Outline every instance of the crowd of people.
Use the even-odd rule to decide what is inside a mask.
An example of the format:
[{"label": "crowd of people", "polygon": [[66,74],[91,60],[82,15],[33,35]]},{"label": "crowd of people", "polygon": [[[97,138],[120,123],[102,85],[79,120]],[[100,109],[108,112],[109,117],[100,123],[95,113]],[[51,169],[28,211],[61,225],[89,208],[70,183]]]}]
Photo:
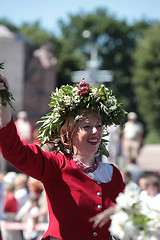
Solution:
[{"label": "crowd of people", "polygon": [[41,239],[44,233],[44,230],[40,231],[36,230],[36,223],[43,223],[48,224],[48,213],[47,202],[43,186],[41,182],[22,173],[17,173],[12,171],[5,174],[1,179],[1,183],[3,186],[3,191],[1,191],[1,204],[4,206],[1,209],[1,220],[5,221],[5,223],[10,222],[24,223],[27,225],[18,225],[22,227],[15,229],[10,229],[3,227],[1,228],[2,240],[21,240],[25,239],[26,240],[30,240]]},{"label": "crowd of people", "polygon": [[[142,201],[149,210],[153,208],[159,208],[158,202],[160,194],[158,176],[146,175],[145,171],[139,167],[136,161],[143,141],[143,125],[137,121],[137,113],[131,112],[128,115],[128,120],[122,129],[114,125],[116,121],[126,114],[114,98],[103,85],[98,89],[87,84],[83,79],[76,87],[68,86],[64,86],[59,90],[52,94],[52,105],[54,102],[54,107],[50,115],[45,116],[41,122],[42,126],[40,129],[40,139],[44,144],[43,149],[37,141],[37,131],[29,121],[27,113],[24,111],[18,114],[18,120],[14,123],[9,106],[1,106],[0,117],[1,128],[0,131],[0,144],[3,157],[16,167],[19,171],[3,171],[1,174],[1,194],[0,198],[1,220],[8,222],[13,221],[26,224],[26,228],[15,230],[1,229],[3,240],[8,240],[12,239],[21,240],[34,240],[43,239],[47,240],[64,239],[64,240],[73,239],[79,240],[84,239],[104,239],[109,240],[114,239],[109,232],[110,216],[115,213],[115,209],[116,199],[120,192],[131,190],[137,188],[140,192]],[[36,226],[39,222],[48,223],[48,228],[45,232],[37,230]],[[6,89],[3,81],[9,86],[7,80],[1,76],[0,90]],[[122,155],[124,160],[123,168],[119,169],[119,155]],[[106,139],[103,139],[103,134],[104,128],[109,134]],[[104,150],[105,140],[108,140],[107,150]],[[55,151],[51,152],[50,143],[55,147]],[[108,113],[106,109],[106,104],[110,106]],[[110,156],[106,153],[108,149]]]}]

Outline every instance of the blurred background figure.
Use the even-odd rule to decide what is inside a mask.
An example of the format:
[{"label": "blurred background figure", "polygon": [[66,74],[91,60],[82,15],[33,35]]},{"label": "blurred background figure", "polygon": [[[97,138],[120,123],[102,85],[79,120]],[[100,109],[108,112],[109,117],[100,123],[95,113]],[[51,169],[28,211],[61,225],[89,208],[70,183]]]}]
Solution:
[{"label": "blurred background figure", "polygon": [[143,191],[147,189],[147,182],[145,174],[142,178],[141,176],[138,182],[138,183],[140,187],[141,191]]},{"label": "blurred background figure", "polygon": [[10,172],[9,172],[5,174],[3,179],[4,183],[13,184],[15,184],[15,178],[16,180],[17,173],[13,171],[12,171]]},{"label": "blurred background figure", "polygon": [[35,227],[38,222],[38,217],[37,215],[39,211],[39,204],[38,206],[39,195],[36,194],[32,192],[31,194],[30,192],[29,199],[30,203],[30,207],[27,213],[26,214],[26,221],[27,227],[26,225],[26,230],[23,231],[24,240],[37,240],[38,236],[38,232]]},{"label": "blurred background figure", "polygon": [[139,184],[139,179],[145,175],[145,171],[138,165],[135,158],[132,158],[130,162],[126,167],[126,169],[130,172],[132,181],[136,183],[137,184]]},{"label": "blurred background figure", "polygon": [[131,159],[137,159],[141,146],[142,146],[143,134],[144,131],[142,123],[138,122],[137,119],[137,114],[134,112],[130,112],[128,115],[128,121],[124,124],[124,128],[122,132],[122,147],[125,159],[125,163],[128,164],[131,162]]},{"label": "blurred background figure", "polygon": [[15,198],[17,199],[18,203],[18,212],[25,203],[28,199],[29,195],[27,185],[28,178],[27,175],[26,175],[22,173],[18,173],[15,179]]},{"label": "blurred background figure", "polygon": [[[7,222],[15,222],[15,218],[18,208],[18,203],[14,196],[14,193],[15,187],[13,183],[5,183],[4,185],[5,191],[4,208],[4,215],[3,220]],[[20,232],[16,230],[9,230],[2,227],[2,239],[5,240],[9,240],[16,239],[20,240],[19,236],[19,234],[21,238],[21,236]]]},{"label": "blurred background figure", "polygon": [[[17,174],[14,172],[9,172],[4,176],[3,180],[4,184],[4,208],[3,221],[8,222],[14,222],[17,220],[15,219],[18,209],[18,202],[15,197],[14,195],[15,193],[15,181]],[[12,240],[14,239],[19,240],[23,240],[21,231],[17,230],[12,230],[4,228],[3,229],[3,224],[2,226],[2,239],[5,240]]]},{"label": "blurred background figure", "polygon": [[133,192],[135,191],[139,191],[140,193],[140,189],[138,185],[137,183],[136,185],[136,183],[132,181],[131,177],[131,173],[126,169],[124,169],[120,172],[122,172],[123,179],[126,185],[125,188],[125,192],[129,191],[128,192],[134,191]]},{"label": "blurred background figure", "polygon": [[[38,213],[34,213],[34,217],[36,221],[38,218],[38,223],[48,223],[48,208],[46,196],[43,185],[41,182],[31,177],[29,177],[28,182],[28,189],[30,194],[34,194],[34,195],[38,196],[38,204],[39,208],[37,212]],[[43,236],[45,231],[43,230],[38,232],[38,240],[42,239]],[[28,207],[29,208],[31,204],[31,202],[29,201],[26,202],[26,207],[24,207],[24,209]]]},{"label": "blurred background figure", "polygon": [[112,125],[107,128],[107,129],[109,133],[108,138],[109,142],[108,143],[108,150],[110,155],[108,159],[110,163],[111,162],[115,164],[118,165],[118,156],[120,155],[121,149],[121,131],[120,126],[114,125]]},{"label": "blurred background figure", "polygon": [[156,210],[160,211],[160,181],[159,177],[154,174],[150,175],[149,174],[146,178],[146,190],[143,190],[140,194],[140,198],[142,202],[142,210],[144,214],[146,214],[152,210]]},{"label": "blurred background figure", "polygon": [[23,140],[27,142],[28,144],[33,143],[33,136],[34,126],[28,119],[28,113],[25,111],[20,111],[17,116],[17,121],[16,119],[15,123],[17,130],[19,137],[20,135],[21,140]]},{"label": "blurred background figure", "polygon": [[5,183],[4,186],[5,193],[4,206],[4,213],[6,213],[5,215],[6,217],[6,214],[11,214],[9,213],[13,214],[13,218],[8,220],[14,220],[14,217],[18,210],[18,203],[14,195],[15,187],[16,186],[12,183]]},{"label": "blurred background figure", "polygon": [[7,172],[7,165],[6,161],[3,157],[0,151],[0,174],[3,175]]},{"label": "blurred background figure", "polygon": [[[43,186],[41,182],[29,176],[27,184],[28,188],[29,196],[34,195],[38,196],[38,206],[39,208],[37,212],[35,214],[34,212],[34,217],[36,220],[37,218],[39,223],[48,223],[48,209],[46,195]],[[31,203],[30,198],[28,198],[24,205],[21,208],[18,212],[16,216],[16,218],[18,221],[25,222],[27,221],[26,217],[31,207]],[[40,240],[44,234],[44,230],[38,232],[38,239]]]}]

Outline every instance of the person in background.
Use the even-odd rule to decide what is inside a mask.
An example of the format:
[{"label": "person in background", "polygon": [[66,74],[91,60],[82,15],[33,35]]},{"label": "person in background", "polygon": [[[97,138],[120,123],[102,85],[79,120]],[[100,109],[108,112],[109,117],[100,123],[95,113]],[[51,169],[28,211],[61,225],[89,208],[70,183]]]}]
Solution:
[{"label": "person in background", "polygon": [[8,220],[10,216],[12,216],[12,220],[15,220],[15,214],[17,213],[18,209],[18,203],[14,196],[15,192],[15,179],[17,175],[17,173],[13,172],[9,172],[5,174],[3,178],[4,188],[4,201],[3,210],[5,214],[4,218],[7,219],[8,217]]},{"label": "person in background", "polygon": [[[38,196],[38,201],[39,209],[37,213],[35,214],[34,215],[35,218],[38,218],[38,222],[43,223],[48,223],[48,211],[46,195],[42,184],[41,182],[31,177],[29,177],[27,183],[29,194],[30,195],[34,195]],[[28,212],[31,207],[31,202],[29,198],[28,199],[21,208],[16,216],[16,219],[19,221],[25,222],[26,221],[25,217],[27,212]],[[44,230],[38,232],[38,239],[44,235]]]},{"label": "person in background", "polygon": [[39,196],[38,200],[39,210],[37,213],[38,221],[40,220],[42,222],[47,222],[48,220],[48,214],[47,201],[43,185],[41,182],[31,177],[29,177],[28,182],[28,189],[30,194],[33,193],[35,195]]},{"label": "person in background", "polygon": [[15,198],[14,193],[15,189],[15,185],[12,183],[5,183],[4,186],[5,192],[4,207],[4,213],[13,213],[15,215],[17,213],[18,209],[18,203],[16,199]]},{"label": "person in background", "polygon": [[[43,223],[47,225],[48,225],[49,220],[48,209],[47,200],[46,195],[44,189],[43,192],[42,192],[40,197],[39,198],[39,210],[36,216],[35,214],[35,217],[38,217],[38,223]],[[38,232],[38,240],[42,239],[42,238],[44,234],[47,229],[47,227],[46,227],[42,229],[40,229],[42,230]]]},{"label": "person in background", "polygon": [[38,199],[39,201],[39,195],[37,195],[32,192],[31,194],[30,192],[29,198],[30,204],[30,208],[26,215],[26,230],[23,231],[24,240],[37,240],[38,235],[38,231],[36,229],[36,224],[38,223],[38,219],[37,214],[39,210]]},{"label": "person in background", "polygon": [[5,160],[2,156],[1,151],[0,153],[0,175],[5,175],[7,171],[7,162]]},{"label": "person in background", "polygon": [[17,174],[17,173],[13,171],[9,171],[11,172],[7,172],[4,176],[3,179],[4,183],[13,184],[15,185],[15,181]]},{"label": "person in background", "polygon": [[139,184],[139,179],[145,175],[145,171],[137,164],[136,159],[132,158],[130,163],[126,166],[126,169],[130,172],[132,181],[136,183],[137,184]]},{"label": "person in background", "polygon": [[[10,183],[5,180],[4,185],[5,192],[4,207],[4,212],[3,221],[7,223],[8,222],[16,222],[16,221],[15,217],[18,210],[18,204],[17,200],[16,200],[14,195],[15,187],[14,182]],[[3,224],[2,226],[2,239],[5,240],[11,240],[15,239],[18,240],[22,240],[22,236],[21,231],[17,230],[17,229],[15,230],[3,228]]]},{"label": "person in background", "polygon": [[24,205],[27,200],[29,195],[28,196],[28,192],[27,183],[28,179],[27,175],[26,175],[22,173],[18,173],[15,179],[15,197],[18,202],[18,211],[20,210],[23,205]]},{"label": "person in background", "polygon": [[145,191],[147,188],[147,180],[146,179],[147,175],[145,173],[145,175],[139,178],[138,184],[140,187],[141,191]]},{"label": "person in background", "polygon": [[140,188],[140,199],[146,199],[147,195],[148,195],[147,190],[147,179],[148,175],[146,173],[144,176],[140,178],[138,183]]},{"label": "person in background", "polygon": [[136,185],[136,183],[132,181],[131,174],[127,169],[122,169],[124,170],[121,170],[124,181],[126,185],[125,187],[125,191],[131,192],[134,191],[132,192],[136,191],[140,192],[140,188],[139,187],[137,183]]},{"label": "person in background", "polygon": [[[41,195],[41,194],[43,190],[43,186],[41,182],[31,177],[28,177],[27,184],[27,189],[28,189],[27,193],[29,197],[29,194],[33,194],[32,193],[39,196],[39,200]],[[19,221],[24,221],[24,217],[26,213],[30,208],[31,207],[31,203],[29,198],[28,196],[27,199],[25,200],[23,205],[18,212],[16,216],[16,219]]]},{"label": "person in background", "polygon": [[[119,193],[123,191],[125,186],[122,176],[118,168],[114,164],[104,163],[99,160],[99,155],[107,154],[103,140],[103,133],[108,125],[120,123],[126,114],[121,105],[108,89],[103,84],[97,88],[86,83],[84,79],[76,86],[66,85],[52,93],[50,106],[53,106],[51,113],[42,118],[39,136],[42,143],[53,143],[54,152],[45,152],[36,144],[26,144],[26,142],[21,141],[17,133],[9,105],[5,106],[0,106],[0,147],[4,158],[16,166],[19,170],[43,183],[47,198],[49,215],[49,223],[48,228],[42,239],[49,240],[57,239],[66,240],[72,239],[77,240],[93,240],[97,239],[102,240],[110,240],[111,238],[109,231],[110,221],[110,217],[115,211],[116,199]],[[5,89],[3,82],[9,87],[7,80],[1,76],[0,91]]]},{"label": "person in background", "polygon": [[17,127],[17,132],[21,139],[22,140],[26,141],[29,144],[33,143],[33,138],[34,126],[28,119],[28,113],[25,111],[20,111],[18,114],[16,122],[15,120],[16,129]]},{"label": "person in background", "polygon": [[140,198],[142,202],[142,212],[145,214],[152,210],[156,210],[160,211],[160,181],[159,177],[154,174],[150,175],[149,174],[146,178],[146,190],[144,190],[145,192],[142,191],[140,195]]},{"label": "person in background", "polygon": [[128,120],[124,125],[124,127],[122,133],[122,147],[125,159],[126,164],[129,164],[131,161],[131,159],[137,159],[140,149],[142,145],[143,137],[143,133],[144,131],[142,123],[138,122],[137,119],[137,114],[134,112],[129,112],[127,118],[128,116]]},{"label": "person in background", "polygon": [[120,155],[121,143],[121,131],[120,126],[115,125],[111,125],[111,126],[107,128],[109,133],[108,138],[108,148],[109,154],[110,154],[108,159],[110,163],[113,163],[118,166],[118,156]]}]

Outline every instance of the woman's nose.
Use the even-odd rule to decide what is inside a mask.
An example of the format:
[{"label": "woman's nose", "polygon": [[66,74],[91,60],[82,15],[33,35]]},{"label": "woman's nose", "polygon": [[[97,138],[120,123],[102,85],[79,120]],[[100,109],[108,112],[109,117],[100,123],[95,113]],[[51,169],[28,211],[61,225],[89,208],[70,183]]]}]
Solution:
[{"label": "woman's nose", "polygon": [[92,131],[93,134],[97,133],[97,129],[98,128],[94,127],[93,126]]}]

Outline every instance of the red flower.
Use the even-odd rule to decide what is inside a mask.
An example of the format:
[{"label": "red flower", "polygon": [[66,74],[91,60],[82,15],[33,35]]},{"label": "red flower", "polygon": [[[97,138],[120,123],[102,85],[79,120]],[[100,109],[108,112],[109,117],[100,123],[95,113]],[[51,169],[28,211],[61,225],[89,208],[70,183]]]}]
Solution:
[{"label": "red flower", "polygon": [[81,91],[83,90],[77,92],[77,94],[81,96],[86,95],[88,95],[89,92],[87,91]]},{"label": "red flower", "polygon": [[85,78],[83,78],[81,82],[78,84],[77,83],[77,87],[81,90],[76,93],[81,96],[86,95],[88,95],[89,92],[87,91],[90,86],[88,83],[85,83]]}]

